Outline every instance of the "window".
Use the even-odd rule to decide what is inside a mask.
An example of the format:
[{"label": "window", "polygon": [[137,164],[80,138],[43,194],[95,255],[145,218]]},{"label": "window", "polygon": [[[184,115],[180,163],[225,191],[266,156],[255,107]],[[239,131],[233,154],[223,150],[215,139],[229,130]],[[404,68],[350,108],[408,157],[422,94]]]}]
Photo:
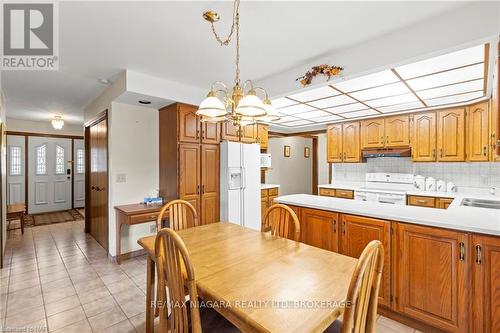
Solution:
[{"label": "window", "polygon": [[81,174],[83,174],[85,170],[84,161],[84,150],[82,149],[77,149],[76,164],[76,173]]},{"label": "window", "polygon": [[22,161],[21,157],[22,151],[21,147],[17,146],[10,146],[9,159],[10,157],[10,174],[11,176],[15,176],[22,175]]},{"label": "window", "polygon": [[60,146],[56,145],[56,162],[55,164],[56,166],[55,171],[56,169],[56,174],[64,174],[65,172],[65,149]]},{"label": "window", "polygon": [[47,172],[47,168],[46,163],[47,163],[46,159],[47,149],[46,145],[43,145],[36,148],[36,174],[39,175],[45,175]]}]

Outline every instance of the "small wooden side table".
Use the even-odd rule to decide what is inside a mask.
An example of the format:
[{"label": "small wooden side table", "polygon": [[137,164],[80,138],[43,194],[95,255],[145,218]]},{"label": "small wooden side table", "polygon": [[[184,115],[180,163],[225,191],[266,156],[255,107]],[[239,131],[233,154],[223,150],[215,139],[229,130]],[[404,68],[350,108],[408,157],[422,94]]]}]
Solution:
[{"label": "small wooden side table", "polygon": [[[24,233],[24,217],[26,212],[26,208],[24,203],[17,203],[15,204],[7,205],[7,220],[8,222],[19,219],[20,221],[20,227],[23,235]],[[19,228],[9,229],[7,227],[8,231],[13,230],[15,230],[20,229]]]},{"label": "small wooden side table", "polygon": [[140,203],[138,204],[129,204],[125,205],[115,206],[116,220],[116,260],[119,265],[122,259],[121,248],[121,227],[124,225],[132,225],[152,222],[157,220],[160,211],[163,205],[147,205]]}]

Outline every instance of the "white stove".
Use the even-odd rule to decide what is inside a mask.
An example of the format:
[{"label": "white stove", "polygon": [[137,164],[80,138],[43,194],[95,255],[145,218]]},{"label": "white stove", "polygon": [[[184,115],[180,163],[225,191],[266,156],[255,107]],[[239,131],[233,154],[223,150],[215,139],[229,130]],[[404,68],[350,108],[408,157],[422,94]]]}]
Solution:
[{"label": "white stove", "polygon": [[365,186],[355,190],[355,200],[370,201],[402,205],[406,205],[406,192],[414,188],[414,174],[392,173],[367,173],[365,179]]}]

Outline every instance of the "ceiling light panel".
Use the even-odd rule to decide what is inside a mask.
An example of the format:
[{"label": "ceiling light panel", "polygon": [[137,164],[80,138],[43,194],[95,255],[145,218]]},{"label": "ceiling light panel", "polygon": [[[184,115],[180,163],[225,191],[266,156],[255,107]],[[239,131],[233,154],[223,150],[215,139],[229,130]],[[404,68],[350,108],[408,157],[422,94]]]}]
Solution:
[{"label": "ceiling light panel", "polygon": [[418,99],[414,94],[410,93],[408,94],[407,94],[396,96],[389,97],[367,101],[366,104],[372,107],[379,108],[377,107],[387,106],[406,103],[411,102],[418,101]]},{"label": "ceiling light panel", "polygon": [[485,57],[484,53],[485,49],[485,45],[480,45],[475,47],[469,48],[455,52],[432,58],[403,66],[397,67],[396,70],[404,80],[406,79],[450,69],[472,64],[484,61]]},{"label": "ceiling light panel", "polygon": [[298,101],[305,102],[318,99],[339,95],[340,93],[329,86],[325,86],[325,87],[318,88],[288,96],[289,97],[293,99]]},{"label": "ceiling light panel", "polygon": [[483,78],[478,80],[446,86],[416,92],[419,97],[423,99],[427,99],[452,95],[482,90],[484,89],[484,82]]},{"label": "ceiling light panel", "polygon": [[349,96],[343,95],[333,97],[319,100],[312,102],[307,103],[318,108],[326,108],[353,103],[357,102]]},{"label": "ceiling light panel", "polygon": [[374,115],[378,115],[379,113],[373,110],[369,109],[365,110],[347,113],[342,115],[343,117],[350,118],[354,118],[367,116]]},{"label": "ceiling light panel", "polygon": [[437,74],[427,76],[406,81],[411,88],[416,91],[446,85],[477,79],[484,77],[484,64],[481,63],[476,65],[453,70]]},{"label": "ceiling light panel", "polygon": [[415,102],[406,103],[377,108],[377,111],[378,110],[384,113],[394,112],[401,111],[417,109],[426,107],[419,101],[415,101]]},{"label": "ceiling light panel", "polygon": [[448,104],[452,104],[465,102],[480,98],[484,96],[483,92],[479,92],[474,92],[458,95],[444,97],[432,99],[428,99],[424,102],[429,106],[436,106]]},{"label": "ceiling light panel", "polygon": [[316,111],[311,111],[299,114],[297,114],[294,116],[304,119],[308,119],[326,116],[332,115],[329,113],[324,111],[318,110],[314,110]]},{"label": "ceiling light panel", "polygon": [[281,117],[280,120],[274,121],[271,123],[281,123],[293,121],[298,120],[300,119],[290,116],[283,116],[285,117]]},{"label": "ceiling light panel", "polygon": [[284,125],[292,127],[302,126],[306,125],[310,125],[314,123],[311,122],[306,120],[301,120],[297,121],[290,122],[283,124]]},{"label": "ceiling light panel", "polygon": [[404,94],[406,93],[410,93],[410,91],[405,84],[401,82],[390,84],[374,88],[363,90],[356,92],[350,93],[349,95],[359,100],[363,101],[391,96]]},{"label": "ceiling light panel", "polygon": [[293,101],[284,97],[282,98],[280,98],[272,100],[272,105],[276,108],[280,108],[296,104],[298,103],[295,101]]},{"label": "ceiling light panel", "polygon": [[339,114],[347,112],[357,111],[362,110],[367,108],[367,106],[361,103],[354,103],[352,104],[334,107],[325,109],[326,110],[333,113]]},{"label": "ceiling light panel", "polygon": [[310,106],[302,104],[298,104],[296,105],[290,106],[283,108],[281,108],[277,111],[282,114],[289,115],[306,112],[309,111],[316,110],[316,109]]},{"label": "ceiling light panel", "polygon": [[386,70],[381,72],[376,73],[337,83],[333,84],[334,87],[344,92],[350,92],[365,89],[371,88],[391,83],[398,82],[399,80],[397,76],[390,70]]},{"label": "ceiling light panel", "polygon": [[309,119],[315,122],[317,122],[321,123],[334,121],[343,119],[343,118],[338,116],[333,115],[322,117]]}]

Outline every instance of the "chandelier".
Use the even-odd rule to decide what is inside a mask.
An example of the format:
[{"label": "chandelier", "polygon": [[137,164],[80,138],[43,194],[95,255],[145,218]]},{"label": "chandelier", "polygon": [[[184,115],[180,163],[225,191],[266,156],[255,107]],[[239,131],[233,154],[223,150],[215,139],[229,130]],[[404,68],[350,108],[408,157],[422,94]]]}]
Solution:
[{"label": "chandelier", "polygon": [[51,126],[52,124],[53,128],[59,130],[63,128],[64,124],[64,119],[63,121],[62,116],[56,115],[51,121]]},{"label": "chandelier", "polygon": [[[203,13],[203,17],[211,24],[212,32],[221,46],[228,46],[234,33],[236,34],[236,67],[234,85],[230,93],[228,88],[223,82],[219,81],[212,83],[210,91],[197,110],[196,114],[201,116],[201,122],[230,122],[235,126],[242,126],[249,125],[259,122],[267,122],[279,120],[280,118],[275,108],[272,106],[266,90],[260,87],[254,87],[253,82],[248,80],[241,84],[239,63],[240,61],[240,37],[239,10],[240,0],[235,0],[233,6],[233,19],[230,31],[227,38],[223,40],[217,33],[215,29],[214,23],[218,21],[220,17],[215,11],[207,11]],[[263,100],[258,97],[258,93],[263,94]]]}]

